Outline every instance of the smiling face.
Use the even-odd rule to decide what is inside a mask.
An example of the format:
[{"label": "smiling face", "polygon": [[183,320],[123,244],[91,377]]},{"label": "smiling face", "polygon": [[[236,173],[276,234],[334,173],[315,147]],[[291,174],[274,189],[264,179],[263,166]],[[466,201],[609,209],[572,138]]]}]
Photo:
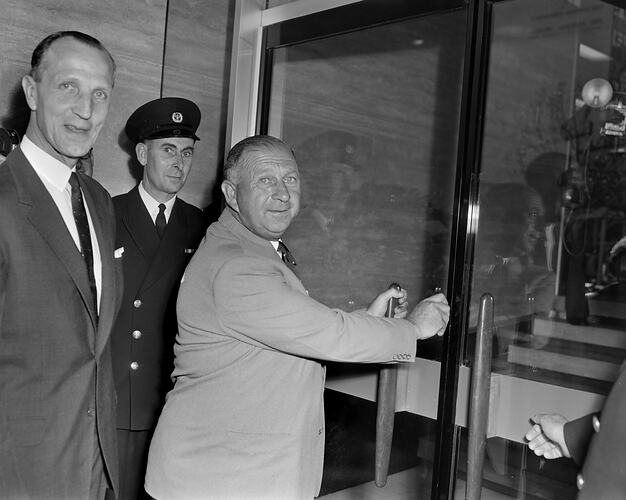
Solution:
[{"label": "smiling face", "polygon": [[301,186],[300,177],[297,164],[289,149],[283,146],[270,145],[249,149],[242,157],[239,175],[236,181],[225,180],[222,184],[222,190],[229,206],[238,213],[239,218],[243,225],[255,234],[266,240],[278,240],[287,229],[299,211]]},{"label": "smiling face", "polygon": [[166,202],[179,192],[184,185],[192,165],[195,140],[187,137],[172,137],[147,140],[136,145],[136,152],[138,160],[144,167],[143,184],[147,192],[156,200],[160,202]]},{"label": "smiling face", "polygon": [[37,79],[29,75],[23,77],[22,84],[27,102],[31,110],[31,116],[26,135],[39,147],[57,159],[71,167],[76,163],[77,159],[87,154],[94,144],[103,125],[108,112],[110,95],[113,87],[113,68],[106,54],[96,48],[70,37],[66,37],[54,41],[43,57],[41,70]]}]

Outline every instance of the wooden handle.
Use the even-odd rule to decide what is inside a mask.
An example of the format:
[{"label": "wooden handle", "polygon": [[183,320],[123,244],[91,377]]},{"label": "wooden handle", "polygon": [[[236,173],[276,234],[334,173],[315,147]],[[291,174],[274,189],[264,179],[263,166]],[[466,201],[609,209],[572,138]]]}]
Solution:
[{"label": "wooden handle", "polygon": [[[376,436],[375,461],[375,483],[377,487],[381,487],[385,486],[387,480],[394,426],[397,380],[397,365],[389,365],[381,368],[379,372],[377,399]],[[398,303],[398,299],[392,298],[388,303],[386,317],[393,317],[395,308]],[[390,288],[400,289],[400,285],[396,283],[391,283]]]}]

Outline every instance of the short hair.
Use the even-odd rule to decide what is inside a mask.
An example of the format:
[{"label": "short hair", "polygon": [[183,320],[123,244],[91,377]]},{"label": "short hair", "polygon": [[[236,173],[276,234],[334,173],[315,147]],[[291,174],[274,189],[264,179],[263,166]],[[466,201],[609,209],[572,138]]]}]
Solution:
[{"label": "short hair", "polygon": [[223,173],[223,178],[236,184],[239,181],[245,155],[248,151],[256,149],[268,149],[274,147],[284,148],[290,152],[295,157],[293,150],[285,143],[281,140],[275,137],[267,135],[255,135],[244,139],[240,141],[232,147],[227,156],[224,164]]},{"label": "short hair", "polygon": [[50,46],[56,41],[63,38],[72,38],[96,49],[100,51],[107,56],[110,62],[112,70],[113,80],[115,76],[116,66],[115,62],[111,54],[101,42],[95,38],[87,34],[77,31],[60,31],[49,35],[45,38],[37,45],[32,54],[31,63],[30,76],[39,81],[41,76],[43,59]]}]

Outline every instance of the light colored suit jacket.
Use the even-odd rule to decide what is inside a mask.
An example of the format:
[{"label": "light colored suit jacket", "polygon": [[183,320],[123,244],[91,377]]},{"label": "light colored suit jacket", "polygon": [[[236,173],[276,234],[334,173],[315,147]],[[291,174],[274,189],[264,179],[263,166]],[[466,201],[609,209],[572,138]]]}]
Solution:
[{"label": "light colored suit jacket", "polygon": [[151,445],[146,480],[146,490],[157,499],[251,498],[286,499],[312,498],[318,493],[321,481],[324,439],[323,393],[325,372],[320,361],[385,362],[414,359],[416,340],[415,328],[406,320],[377,318],[362,312],[347,313],[326,307],[308,296],[301,282],[281,260],[271,244],[248,231],[227,208],[211,227],[185,272],[179,294],[177,311],[179,328],[175,350],[175,386],[168,396]]},{"label": "light colored suit jacket", "polygon": [[0,497],[7,498],[85,499],[89,496],[92,463],[99,444],[107,472],[116,490],[118,469],[115,436],[115,407],[109,336],[121,294],[121,263],[114,263],[114,214],[110,196],[96,181],[79,173],[79,179],[92,219],[102,260],[102,286],[99,321],[93,307],[85,264],[52,198],[18,147],[0,167]]}]

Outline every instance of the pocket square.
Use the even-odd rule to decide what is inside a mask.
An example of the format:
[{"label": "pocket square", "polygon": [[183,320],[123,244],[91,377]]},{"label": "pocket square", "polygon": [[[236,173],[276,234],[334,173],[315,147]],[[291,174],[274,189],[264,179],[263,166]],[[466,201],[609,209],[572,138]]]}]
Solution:
[{"label": "pocket square", "polygon": [[188,249],[184,249],[184,253],[187,254],[191,254],[195,252],[195,249],[193,248],[186,248]]},{"label": "pocket square", "polygon": [[120,247],[114,251],[114,258],[118,259],[121,258],[124,252],[124,247]]}]

